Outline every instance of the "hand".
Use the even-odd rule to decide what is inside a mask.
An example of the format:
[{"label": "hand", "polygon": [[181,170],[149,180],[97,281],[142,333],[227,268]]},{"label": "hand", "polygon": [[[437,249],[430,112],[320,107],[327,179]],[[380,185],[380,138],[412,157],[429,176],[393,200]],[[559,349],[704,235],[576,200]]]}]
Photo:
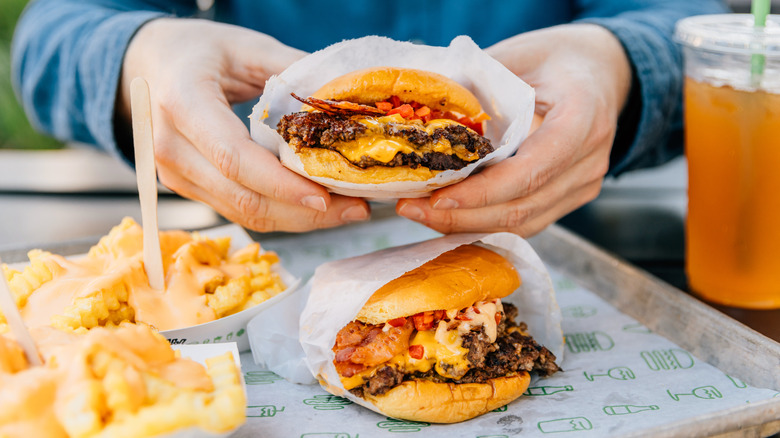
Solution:
[{"label": "hand", "polygon": [[258,231],[284,230],[297,231],[336,226],[350,221],[368,219],[369,207],[363,200],[331,195],[321,186],[286,169],[272,153],[251,140],[248,130],[231,109],[231,104],[258,98],[267,79],[300,58],[304,53],[284,45],[269,36],[239,27],[194,19],[158,19],[144,25],[132,40],[124,59],[118,107],[121,114],[129,120],[130,108],[129,84],[135,76],[145,77],[150,86],[155,154],[160,182],[183,196],[207,203],[228,219]]},{"label": "hand", "polygon": [[396,206],[397,213],[444,233],[476,231],[509,231],[524,236],[536,234],[561,217],[595,198],[600,191],[603,178],[608,169],[610,153],[618,117],[628,97],[631,81],[631,68],[621,44],[611,32],[597,25],[580,24],[560,26],[519,35],[492,46],[486,50],[536,90],[536,113],[545,118],[539,127],[522,143],[515,155],[456,184],[436,191],[430,198],[400,200]]}]

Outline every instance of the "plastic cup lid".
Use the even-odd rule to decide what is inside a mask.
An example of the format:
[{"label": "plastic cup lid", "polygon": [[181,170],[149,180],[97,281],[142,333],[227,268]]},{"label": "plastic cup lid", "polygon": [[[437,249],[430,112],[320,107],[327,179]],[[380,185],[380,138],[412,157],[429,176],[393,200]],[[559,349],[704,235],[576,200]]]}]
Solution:
[{"label": "plastic cup lid", "polygon": [[689,47],[718,52],[735,53],[761,53],[772,56],[780,56],[780,15],[768,15],[765,28],[755,28],[752,14],[718,14],[694,16],[680,20],[676,25],[675,38],[677,42]]}]

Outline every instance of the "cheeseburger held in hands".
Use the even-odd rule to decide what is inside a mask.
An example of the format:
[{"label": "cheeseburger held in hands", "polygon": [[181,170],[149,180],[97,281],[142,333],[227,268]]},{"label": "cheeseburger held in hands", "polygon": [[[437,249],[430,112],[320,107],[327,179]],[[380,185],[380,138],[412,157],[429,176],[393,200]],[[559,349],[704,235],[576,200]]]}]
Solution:
[{"label": "cheeseburger held in hands", "polygon": [[464,245],[446,253],[390,282],[374,293],[352,322],[338,332],[333,350],[335,357],[334,364],[345,389],[373,404],[384,414],[398,418],[417,421],[449,423],[467,420],[502,406],[520,397],[529,385],[531,371],[547,377],[559,370],[554,355],[527,335],[525,323],[513,321],[518,311],[513,305],[500,301],[520,287],[520,279],[513,265],[499,254],[477,245]]},{"label": "cheeseburger held in hands", "polygon": [[426,181],[442,171],[461,169],[491,153],[495,149],[484,135],[484,122],[490,118],[483,110],[478,100],[469,90],[445,76],[421,70],[385,67],[376,67],[348,73],[331,81],[307,98],[291,95],[305,104],[301,112],[283,116],[277,127],[278,132],[295,152],[309,175],[354,183],[380,183],[400,181]]}]

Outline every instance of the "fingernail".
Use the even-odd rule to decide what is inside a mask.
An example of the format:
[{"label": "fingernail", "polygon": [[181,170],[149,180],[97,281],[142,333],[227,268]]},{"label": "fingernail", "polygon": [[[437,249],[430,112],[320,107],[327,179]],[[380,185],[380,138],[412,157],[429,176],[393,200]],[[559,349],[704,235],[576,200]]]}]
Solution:
[{"label": "fingernail", "polygon": [[422,210],[418,207],[410,204],[405,204],[400,207],[398,212],[400,215],[408,218],[413,220],[420,221],[424,219],[424,214]]},{"label": "fingernail", "polygon": [[458,202],[452,199],[448,198],[440,198],[434,202],[433,207],[435,209],[455,209],[459,206]]},{"label": "fingernail", "polygon": [[301,201],[301,205],[310,208],[323,212],[325,212],[327,209],[326,203],[324,198],[320,196],[312,195],[304,197]]},{"label": "fingernail", "polygon": [[341,218],[343,221],[348,222],[362,221],[368,219],[369,215],[365,207],[359,206],[353,206],[348,208],[342,213]]}]

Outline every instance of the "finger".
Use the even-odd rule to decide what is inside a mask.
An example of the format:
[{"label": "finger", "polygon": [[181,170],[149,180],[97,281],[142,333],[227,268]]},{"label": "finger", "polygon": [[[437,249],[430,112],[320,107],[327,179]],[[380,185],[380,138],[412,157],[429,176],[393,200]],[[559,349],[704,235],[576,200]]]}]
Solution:
[{"label": "finger", "polygon": [[286,169],[271,152],[251,140],[245,126],[235,115],[219,91],[216,83],[207,83],[205,87],[212,86],[211,90],[201,87],[198,91],[174,92],[174,97],[164,102],[163,107],[175,128],[225,177],[267,197],[292,205],[302,205],[322,211],[326,211],[331,198],[323,187],[300,176]]},{"label": "finger", "polygon": [[592,172],[594,157],[580,162],[574,167],[539,191],[530,196],[491,206],[467,209],[438,210],[430,207],[430,202],[424,199],[411,199],[398,201],[397,212],[401,215],[422,223],[441,232],[490,231],[511,231],[523,234],[540,229],[540,224],[546,220],[553,221],[595,198],[599,193],[602,180],[598,172]]},{"label": "finger", "polygon": [[[238,205],[225,201],[225,197],[213,193],[182,178],[174,173],[167,181],[179,187],[178,193],[185,197],[207,203],[228,220],[237,223],[254,230],[264,232],[275,231],[301,232],[316,229],[333,227],[370,218],[370,207],[364,203],[356,206],[351,197],[333,196],[332,208],[325,212],[321,212],[303,207],[289,205],[263,197],[254,192],[244,195],[238,192],[235,196],[249,199],[250,196],[256,198]],[[254,213],[247,212],[247,208],[242,209],[241,206],[248,206]]]},{"label": "finger", "polygon": [[[544,209],[539,208],[541,200],[533,199],[518,200],[511,203],[474,209],[441,211],[433,210],[426,210],[426,203],[419,200],[405,200],[399,203],[397,210],[399,214],[421,223],[435,230],[445,234],[458,232],[498,232],[507,231],[526,237],[534,235],[561,217],[582,205],[577,199],[591,199],[592,194],[600,189],[600,184],[594,182],[579,188],[561,202],[557,202]],[[411,205],[418,208],[421,213],[415,218],[407,215]]]},{"label": "finger", "polygon": [[226,64],[230,74],[224,75],[219,79],[226,96],[230,102],[244,101],[258,97],[270,77],[280,73],[290,65],[304,56],[306,52],[290,47],[267,35],[239,27],[235,30],[242,34],[244,38],[232,38],[225,48]]},{"label": "finger", "polygon": [[554,111],[550,112],[541,124],[520,146],[516,154],[495,165],[488,167],[481,172],[470,176],[457,184],[438,190],[431,197],[431,205],[437,209],[460,208],[476,208],[504,203],[514,199],[531,195],[568,169],[581,158],[585,148],[579,147],[585,140],[588,129],[581,128],[589,123],[589,117],[580,112],[573,112],[566,110]]},{"label": "finger", "polygon": [[[223,176],[203,157],[199,155],[193,146],[180,138],[175,148],[171,148],[160,163],[159,170],[160,182],[183,196],[207,203],[228,219],[258,231],[305,231],[317,228],[332,227],[355,221],[369,219],[370,209],[364,200],[334,195],[331,200],[331,208],[324,212],[296,205],[291,205],[265,197]],[[172,162],[180,167],[171,167]]]}]

